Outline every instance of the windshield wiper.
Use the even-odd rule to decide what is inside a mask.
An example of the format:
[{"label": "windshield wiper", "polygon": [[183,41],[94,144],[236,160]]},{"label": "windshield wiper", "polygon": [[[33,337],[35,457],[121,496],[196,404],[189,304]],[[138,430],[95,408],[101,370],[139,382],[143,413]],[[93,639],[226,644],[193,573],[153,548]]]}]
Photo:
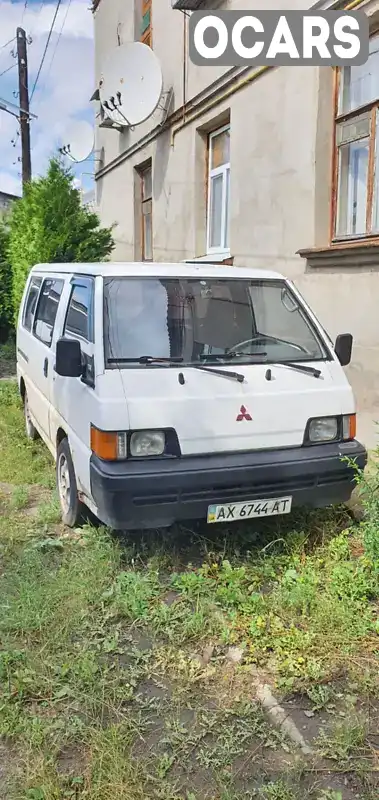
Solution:
[{"label": "windshield wiper", "polygon": [[[149,365],[150,364],[163,364],[167,365],[174,364],[180,364],[184,361],[183,357],[162,357],[164,358],[149,356],[139,356],[141,357],[129,358],[109,358],[107,363],[136,363]],[[191,363],[184,364],[182,365],[188,368],[194,368],[212,373],[220,376],[233,378],[239,382],[243,382],[245,380],[245,376],[240,373],[224,370],[213,369],[204,365]]]},{"label": "windshield wiper", "polygon": [[308,366],[291,362],[278,362],[277,364],[273,364],[273,366],[282,366],[297,370],[311,375],[318,379],[322,375],[321,370]]},{"label": "windshield wiper", "polygon": [[[108,358],[107,362],[111,364],[121,363],[158,364],[180,364],[184,361],[183,357],[165,357],[142,356],[130,358]],[[183,364],[183,365],[212,373],[216,375],[233,378],[239,382],[244,382],[245,376],[239,373],[233,371],[216,369],[202,364],[192,363]],[[283,366],[310,374],[317,378],[321,377],[321,371],[315,368],[290,362],[279,362],[272,366]],[[226,357],[235,357],[239,355],[245,355],[252,358],[261,357],[265,359],[268,353],[250,354],[237,352],[228,354]],[[220,359],[225,358],[225,355],[217,354],[202,356],[203,360]]]},{"label": "windshield wiper", "polygon": [[128,358],[107,358],[108,363],[128,363],[151,364],[160,363],[164,364],[168,364],[183,363],[183,357],[165,357],[143,356]]},{"label": "windshield wiper", "polygon": [[254,354],[243,352],[245,351],[233,351],[223,354],[201,354],[200,359],[205,361],[218,360],[224,360],[233,359],[237,357],[246,357],[254,359],[262,357],[263,358],[267,357],[268,354],[265,352],[254,353]]},{"label": "windshield wiper", "polygon": [[223,370],[215,369],[209,366],[193,363],[183,365],[186,367],[191,367],[199,370],[208,372],[219,376],[232,378],[242,383],[245,379],[245,376],[240,373],[234,372],[235,371]]}]

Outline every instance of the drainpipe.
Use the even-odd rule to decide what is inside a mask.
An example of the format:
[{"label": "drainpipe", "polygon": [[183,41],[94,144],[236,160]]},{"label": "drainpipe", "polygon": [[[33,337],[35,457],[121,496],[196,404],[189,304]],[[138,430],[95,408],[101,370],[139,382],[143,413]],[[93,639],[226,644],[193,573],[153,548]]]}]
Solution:
[{"label": "drainpipe", "polygon": [[[256,71],[237,83],[225,92],[220,94],[213,100],[195,113],[186,118],[185,117],[185,112],[183,109],[183,121],[178,125],[173,127],[171,133],[171,147],[173,147],[176,134],[188,124],[202,116],[209,110],[217,106],[223,101],[231,96],[238,91],[254,81],[264,73],[275,68],[269,65],[264,66],[259,68]],[[353,0],[345,6],[343,10],[347,11],[351,10],[365,2],[365,0]]]},{"label": "drainpipe", "polygon": [[183,115],[183,123],[185,120],[186,107],[187,97],[187,40],[187,16],[185,12],[183,14],[183,93],[182,97]]}]

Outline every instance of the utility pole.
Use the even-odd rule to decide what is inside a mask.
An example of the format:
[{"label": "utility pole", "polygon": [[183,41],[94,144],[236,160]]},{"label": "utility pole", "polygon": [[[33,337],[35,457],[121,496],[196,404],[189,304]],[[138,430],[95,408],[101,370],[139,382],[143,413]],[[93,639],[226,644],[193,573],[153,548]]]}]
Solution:
[{"label": "utility pole", "polygon": [[26,34],[24,28],[18,27],[16,32],[17,42],[18,73],[19,77],[19,93],[20,115],[20,125],[22,156],[22,178],[23,188],[31,179],[31,160],[30,137],[29,97],[28,80],[27,47]]}]

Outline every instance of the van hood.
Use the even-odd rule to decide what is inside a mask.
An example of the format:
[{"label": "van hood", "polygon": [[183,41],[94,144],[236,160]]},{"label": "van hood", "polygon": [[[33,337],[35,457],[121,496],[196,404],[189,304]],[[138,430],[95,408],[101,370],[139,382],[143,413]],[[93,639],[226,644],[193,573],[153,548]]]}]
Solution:
[{"label": "van hood", "polygon": [[[123,415],[119,403],[112,403],[112,413],[120,419],[114,429],[125,427],[125,398],[127,403],[129,429],[172,428],[176,431],[183,456],[228,451],[237,451],[302,446],[307,423],[310,418],[354,413],[355,407],[353,393],[339,362],[301,362],[306,366],[312,366],[322,371],[319,378],[283,365],[270,365],[266,364],[215,366],[217,370],[236,371],[244,376],[244,382],[192,367],[181,367],[125,369],[120,371],[124,392]],[[271,380],[266,380],[267,369],[271,369]],[[180,372],[184,378],[184,382],[179,383]]]}]

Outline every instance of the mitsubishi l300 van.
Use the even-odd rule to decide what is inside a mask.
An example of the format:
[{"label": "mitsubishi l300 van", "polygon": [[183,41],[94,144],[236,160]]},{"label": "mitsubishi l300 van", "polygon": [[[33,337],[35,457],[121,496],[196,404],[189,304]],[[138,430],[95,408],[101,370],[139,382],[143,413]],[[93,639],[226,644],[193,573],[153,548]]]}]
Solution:
[{"label": "mitsubishi l300 van", "polygon": [[210,524],[287,514],[298,505],[316,507],[348,501],[354,488],[354,465],[363,470],[367,460],[366,450],[357,440],[354,396],[343,369],[351,359],[352,335],[341,334],[334,345],[294,286],[281,275],[267,271],[222,266],[144,263],[65,264],[36,265],[29,275],[20,310],[17,334],[17,369],[19,389],[24,406],[27,437],[41,437],[53,455],[64,524],[77,526],[86,506],[106,525],[116,529],[163,527],[182,520],[199,519]]}]

